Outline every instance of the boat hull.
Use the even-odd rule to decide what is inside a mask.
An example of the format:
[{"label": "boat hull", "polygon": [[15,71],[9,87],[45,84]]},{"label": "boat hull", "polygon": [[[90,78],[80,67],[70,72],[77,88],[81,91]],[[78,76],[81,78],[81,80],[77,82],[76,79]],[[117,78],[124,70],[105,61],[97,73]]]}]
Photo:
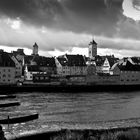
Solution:
[{"label": "boat hull", "polygon": [[25,122],[30,121],[37,119],[38,119],[39,115],[37,114],[34,114],[26,116],[11,118],[7,118],[7,119],[0,120],[0,124],[12,124]]}]

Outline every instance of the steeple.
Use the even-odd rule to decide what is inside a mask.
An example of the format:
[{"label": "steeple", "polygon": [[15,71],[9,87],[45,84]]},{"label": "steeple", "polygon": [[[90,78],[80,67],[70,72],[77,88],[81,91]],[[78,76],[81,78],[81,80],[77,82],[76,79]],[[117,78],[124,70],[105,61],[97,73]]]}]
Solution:
[{"label": "steeple", "polygon": [[94,37],[91,42],[89,44],[89,57],[91,60],[95,60],[95,58],[97,55],[97,44],[94,39]]},{"label": "steeple", "polygon": [[32,55],[38,55],[38,46],[36,42],[35,43],[33,46],[33,51]]}]

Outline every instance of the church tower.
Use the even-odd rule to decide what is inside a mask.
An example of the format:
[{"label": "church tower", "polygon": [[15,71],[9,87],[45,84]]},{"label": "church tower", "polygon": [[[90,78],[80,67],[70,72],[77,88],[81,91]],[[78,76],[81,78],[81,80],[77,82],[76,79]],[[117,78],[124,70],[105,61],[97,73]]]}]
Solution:
[{"label": "church tower", "polygon": [[38,55],[38,46],[36,42],[33,46],[33,51],[32,55]]},{"label": "church tower", "polygon": [[89,44],[89,57],[91,60],[95,60],[95,58],[97,55],[97,44],[94,40],[94,38]]}]

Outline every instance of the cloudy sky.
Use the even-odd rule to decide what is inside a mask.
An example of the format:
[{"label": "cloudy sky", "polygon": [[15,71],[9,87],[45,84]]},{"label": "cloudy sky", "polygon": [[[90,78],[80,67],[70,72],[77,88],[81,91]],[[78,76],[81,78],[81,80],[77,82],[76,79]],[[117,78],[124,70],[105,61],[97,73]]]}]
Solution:
[{"label": "cloudy sky", "polygon": [[89,43],[93,37],[98,44],[98,55],[109,55],[114,54],[118,57],[129,56],[140,56],[140,0],[0,0],[0,48],[6,51],[10,51],[19,48],[24,48],[26,53],[30,54],[32,47],[36,41],[39,46],[39,54],[47,56],[57,56],[61,54],[70,53],[88,55],[87,50]]}]

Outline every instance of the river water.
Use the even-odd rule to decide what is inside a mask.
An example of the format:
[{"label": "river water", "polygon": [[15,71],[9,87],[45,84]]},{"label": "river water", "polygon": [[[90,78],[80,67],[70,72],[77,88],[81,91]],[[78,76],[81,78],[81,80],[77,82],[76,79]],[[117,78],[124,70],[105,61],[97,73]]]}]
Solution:
[{"label": "river water", "polygon": [[0,117],[5,119],[9,115],[10,117],[17,116],[27,115],[33,113],[39,113],[39,119],[32,121],[24,123],[7,125],[2,125],[4,130],[6,134],[10,133],[16,135],[20,133],[33,132],[31,131],[39,130],[48,129],[46,130],[57,129],[63,127],[68,127],[75,126],[79,124],[86,125],[93,124],[97,121],[105,121],[136,118],[140,118],[140,91],[135,92],[126,92],[128,93],[122,92],[116,93],[110,92],[78,93],[60,93],[30,92],[14,93],[18,97],[15,99],[7,99],[4,101],[20,101],[20,106],[8,107],[4,108],[0,108]]}]

